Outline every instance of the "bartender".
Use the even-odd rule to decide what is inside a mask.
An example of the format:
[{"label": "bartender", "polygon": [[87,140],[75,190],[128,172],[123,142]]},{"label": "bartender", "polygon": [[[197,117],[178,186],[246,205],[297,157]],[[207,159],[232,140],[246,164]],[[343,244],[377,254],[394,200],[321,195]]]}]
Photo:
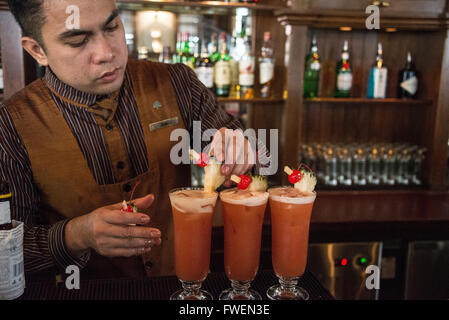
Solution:
[{"label": "bartender", "polygon": [[[45,76],[29,85],[0,106],[0,179],[8,181],[13,192],[12,210],[13,218],[25,222],[24,249],[25,271],[42,279],[64,272],[67,266],[76,264],[81,270],[81,278],[141,277],[174,274],[173,237],[168,194],[171,189],[190,185],[189,165],[173,165],[170,159],[170,150],[176,142],[170,141],[170,133],[176,129],[185,129],[192,134],[193,121],[201,121],[202,130],[217,128],[221,134],[227,129],[241,129],[240,123],[228,115],[218,104],[214,96],[187,66],[129,60],[123,25],[114,0],[91,1],[73,0],[8,0],[10,9],[23,31],[22,46],[41,65],[46,67]],[[227,164],[222,166],[222,172],[228,178],[225,184],[229,186],[231,174],[242,174],[253,167],[248,161],[243,164]],[[243,144],[232,150],[232,159],[250,158],[251,148],[247,139]],[[130,200],[131,191],[139,183],[134,192],[135,204],[140,211],[135,213],[121,211],[121,201]],[[221,146],[216,156],[225,159],[230,151]]]}]

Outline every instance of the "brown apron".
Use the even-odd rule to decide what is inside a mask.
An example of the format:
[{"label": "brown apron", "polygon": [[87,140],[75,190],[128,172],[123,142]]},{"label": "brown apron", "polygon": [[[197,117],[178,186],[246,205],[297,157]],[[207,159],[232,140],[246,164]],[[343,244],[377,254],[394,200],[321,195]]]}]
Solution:
[{"label": "brown apron", "polygon": [[[91,258],[86,268],[81,271],[81,278],[98,278],[137,277],[174,274],[173,227],[168,193],[172,188],[190,185],[190,170],[188,165],[173,165],[170,160],[170,149],[176,142],[170,142],[170,133],[176,128],[185,128],[166,65],[157,63],[129,61],[127,66],[131,79],[136,99],[140,123],[143,129],[149,166],[149,170],[143,174],[115,184],[101,185],[97,184],[74,136],[42,80],[37,80],[7,102],[7,107],[29,155],[35,184],[40,192],[42,207],[40,213],[51,225],[65,218],[72,218],[83,215],[103,206],[129,200],[131,187],[135,185],[137,181],[141,182],[135,193],[134,199],[151,193],[155,195],[155,201],[147,212],[151,218],[149,226],[160,229],[162,234],[162,245],[154,248],[146,256],[129,258],[108,258],[101,256],[92,250]],[[150,124],[173,118],[178,118],[177,124],[150,131]],[[162,107],[154,108],[154,102]],[[103,129],[103,133],[107,135],[108,131]]]}]

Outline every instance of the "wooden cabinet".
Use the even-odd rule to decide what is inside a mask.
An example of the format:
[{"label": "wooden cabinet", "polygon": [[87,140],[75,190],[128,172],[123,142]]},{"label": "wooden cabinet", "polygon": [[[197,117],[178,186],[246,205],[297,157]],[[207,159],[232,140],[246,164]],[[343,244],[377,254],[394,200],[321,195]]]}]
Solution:
[{"label": "wooden cabinet", "polygon": [[[449,52],[448,47],[448,23],[440,14],[425,18],[405,19],[391,15],[389,19],[383,19],[381,14],[380,30],[367,30],[365,26],[366,15],[364,10],[348,13],[348,7],[357,9],[362,1],[291,1],[294,10],[277,11],[279,22],[285,26],[287,35],[286,55],[291,58],[286,61],[288,97],[284,115],[285,126],[283,147],[285,164],[294,165],[298,162],[298,150],[302,144],[330,142],[335,143],[405,142],[426,147],[429,151],[425,163],[424,174],[428,187],[433,190],[444,190],[448,187],[446,182],[449,129],[449,102],[447,94]],[[302,98],[303,88],[304,60],[312,34],[316,35],[322,64],[320,83],[320,98],[311,100]],[[339,57],[344,40],[349,40],[352,54],[353,72],[353,83],[352,98],[338,99],[332,97],[335,85],[335,64]],[[375,60],[377,42],[383,43],[384,53],[384,62],[388,68],[388,80],[387,99],[377,100],[366,99],[366,94],[369,70]],[[412,52],[416,68],[419,72],[419,92],[416,100],[397,100],[398,71],[404,67],[408,49]],[[420,11],[425,3],[429,5],[428,12],[444,11],[443,1],[391,1],[388,10],[399,9],[406,2],[410,4],[406,12]]]},{"label": "wooden cabinet", "polygon": [[446,0],[334,0],[330,1],[326,0],[311,0],[307,1],[291,1],[297,4],[297,9],[305,10],[331,10],[364,12],[367,7],[371,5],[375,5],[379,7],[381,11],[381,14],[390,15],[415,17],[417,15],[421,16],[436,17],[442,15],[446,8]]}]

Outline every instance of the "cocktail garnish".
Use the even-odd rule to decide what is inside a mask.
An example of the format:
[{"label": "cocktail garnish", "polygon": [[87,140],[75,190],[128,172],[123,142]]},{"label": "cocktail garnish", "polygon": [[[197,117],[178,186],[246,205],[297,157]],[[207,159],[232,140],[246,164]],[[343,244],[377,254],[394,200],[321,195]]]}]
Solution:
[{"label": "cocktail garnish", "polygon": [[241,176],[232,175],[231,178],[232,181],[236,183],[237,183],[237,187],[241,190],[246,190],[249,186],[252,180],[250,179],[252,178],[246,175],[239,175]]},{"label": "cocktail garnish", "polygon": [[133,188],[131,194],[130,199],[128,203],[124,200],[122,205],[122,209],[121,210],[125,212],[138,212],[138,209],[133,202],[133,196],[135,191],[137,187],[140,183],[140,181],[139,180]]},{"label": "cocktail garnish", "polygon": [[[317,181],[317,180],[311,169],[305,163],[301,163],[297,170],[291,170],[287,165],[284,169],[285,173],[289,174],[289,180],[294,186],[298,190],[306,194],[314,191]],[[304,170],[307,169],[308,171]]]}]

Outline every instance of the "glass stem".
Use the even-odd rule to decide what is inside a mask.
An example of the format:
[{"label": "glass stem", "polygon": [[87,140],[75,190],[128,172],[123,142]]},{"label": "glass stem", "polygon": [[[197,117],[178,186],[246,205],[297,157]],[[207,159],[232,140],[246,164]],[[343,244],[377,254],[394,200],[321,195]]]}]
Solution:
[{"label": "glass stem", "polygon": [[281,287],[281,291],[285,293],[294,293],[296,289],[298,282],[297,278],[293,278],[279,277],[279,282]]},{"label": "glass stem", "polygon": [[236,296],[246,296],[248,292],[251,282],[252,281],[239,281],[231,280],[231,284],[233,291],[233,295]]},{"label": "glass stem", "polygon": [[183,281],[181,281],[185,296],[198,296],[200,293],[201,286],[201,282]]}]

